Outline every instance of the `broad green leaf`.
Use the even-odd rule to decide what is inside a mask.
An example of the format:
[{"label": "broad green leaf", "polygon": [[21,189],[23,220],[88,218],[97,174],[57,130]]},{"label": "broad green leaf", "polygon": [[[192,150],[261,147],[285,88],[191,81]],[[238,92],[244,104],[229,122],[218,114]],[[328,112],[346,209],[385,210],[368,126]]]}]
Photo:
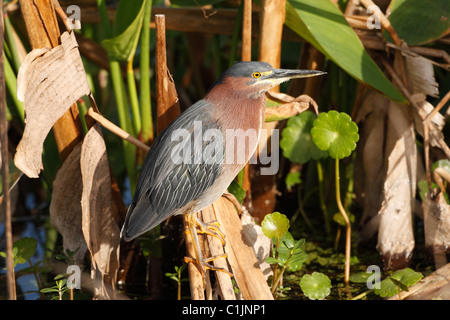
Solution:
[{"label": "broad green leaf", "polygon": [[331,281],[328,276],[324,275],[323,273],[313,272],[311,275],[307,274],[302,277],[300,281],[300,286],[302,290],[307,297],[312,300],[322,300],[331,293]]},{"label": "broad green leaf", "polygon": [[295,172],[289,172],[285,179],[286,187],[288,190],[290,192],[294,186],[301,183],[300,172],[299,171],[295,171]]},{"label": "broad green leaf", "polygon": [[355,283],[367,283],[367,280],[373,275],[372,273],[364,272],[359,272],[355,273],[352,273],[350,276],[350,282]]},{"label": "broad green leaf", "polygon": [[239,183],[234,180],[231,183],[228,188],[228,192],[229,192],[234,195],[239,202],[240,203],[242,204],[246,194],[245,190],[239,184]]},{"label": "broad green leaf", "polygon": [[271,214],[267,214],[261,224],[263,233],[268,237],[272,239],[273,238],[281,238],[288,230],[290,226],[289,221],[285,215],[278,212],[275,212]]},{"label": "broad green leaf", "polygon": [[291,257],[288,262],[288,266],[289,270],[293,272],[297,271],[301,269],[308,256],[308,254],[302,249],[293,249],[293,253]]},{"label": "broad green leaf", "polygon": [[289,0],[286,4],[286,15],[285,24],[291,29],[302,37],[353,77],[358,80],[381,92],[393,100],[400,102],[406,102],[406,100],[386,77],[366,51],[360,40],[354,31],[348,24],[341,11],[329,0]]},{"label": "broad green leaf", "polygon": [[[393,0],[389,5],[390,13],[388,18],[397,34],[409,45],[418,45],[432,41],[437,39],[448,33],[449,27],[450,5],[449,0]],[[386,31],[383,32],[388,41],[392,41]]]},{"label": "broad green leaf", "polygon": [[144,15],[145,2],[146,0],[135,0],[131,1],[127,0],[121,0],[118,5],[114,21],[113,30],[113,38],[103,40],[102,45],[114,59],[121,61],[127,61],[133,57],[138,43]]},{"label": "broad green leaf", "polygon": [[25,260],[24,262],[31,259],[31,258],[35,253],[37,246],[37,240],[33,238],[28,237],[24,237],[16,241],[13,246],[17,248],[17,257],[23,258]]},{"label": "broad green leaf", "polygon": [[399,270],[394,272],[391,276],[391,278],[398,280],[406,286],[409,287],[413,285],[423,278],[423,275],[419,272],[414,271],[410,268],[404,268],[406,269]]},{"label": "broad green leaf", "polygon": [[286,248],[291,249],[294,247],[296,241],[294,239],[292,235],[289,231],[286,231],[280,239],[280,243],[286,247]]},{"label": "broad green leaf", "polygon": [[312,139],[319,149],[324,150],[328,150],[330,156],[335,159],[341,159],[349,156],[356,147],[356,143],[359,139],[358,128],[348,115],[342,112],[340,113],[333,110],[326,113],[320,113],[316,120],[314,120],[313,127],[311,130]]},{"label": "broad green leaf", "polygon": [[381,297],[391,297],[398,293],[400,290],[404,290],[418,282],[423,276],[422,274],[413,270],[409,268],[404,268],[406,269],[399,270],[395,272],[388,278],[380,282],[380,288],[374,290],[374,293]]},{"label": "broad green leaf", "polygon": [[310,132],[313,125],[313,121],[316,119],[316,115],[310,111],[306,111],[298,115],[289,119],[284,130],[282,132],[282,137],[280,141],[280,146],[283,151],[283,155],[291,161],[297,163],[305,163],[311,159],[318,159],[326,157],[327,153],[318,149],[312,140],[311,134]]}]

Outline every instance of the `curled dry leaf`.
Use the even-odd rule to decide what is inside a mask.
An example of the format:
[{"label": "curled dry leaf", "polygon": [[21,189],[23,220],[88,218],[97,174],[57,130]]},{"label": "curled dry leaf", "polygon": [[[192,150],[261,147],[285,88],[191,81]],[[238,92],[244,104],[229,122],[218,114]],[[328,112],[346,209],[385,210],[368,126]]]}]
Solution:
[{"label": "curled dry leaf", "polygon": [[269,90],[266,94],[270,100],[275,101],[282,104],[276,107],[266,108],[265,122],[277,121],[289,118],[294,116],[307,110],[312,106],[318,115],[318,108],[317,104],[310,96],[306,95],[301,95],[296,98],[289,95],[283,93],[271,92]]},{"label": "curled dry leaf", "polygon": [[26,57],[18,73],[17,92],[19,100],[23,101],[26,115],[26,124],[23,136],[18,146],[14,161],[16,166],[29,177],[37,178],[42,167],[42,157],[43,143],[48,133],[54,124],[70,107],[81,96],[89,94],[90,90],[87,82],[84,68],[80,56],[74,34],[65,32],[61,36],[61,44],[53,49],[45,48],[32,50]]},{"label": "curled dry leaf", "polygon": [[[96,281],[96,298],[103,299],[108,299],[113,297],[113,292],[109,291],[109,287],[114,289],[119,265],[119,228],[115,219],[117,215],[114,211],[115,206],[112,203],[110,170],[107,158],[106,147],[99,124],[95,124],[88,132],[82,144],[80,163],[83,186],[83,190],[81,199],[82,211],[82,230],[92,258],[92,277],[97,280],[100,279],[103,281]],[[97,287],[97,283],[102,284]]]},{"label": "curled dry leaf", "polygon": [[67,250],[76,251],[73,257],[75,263],[81,265],[87,250],[87,246],[83,234],[81,226],[82,224],[82,212],[81,207],[82,185],[80,163],[81,143],[79,143],[72,151],[58,172],[53,183],[52,199],[49,210],[50,214],[50,223],[62,235],[64,252]]},{"label": "curled dry leaf", "polygon": [[[429,114],[433,111],[434,108],[432,104],[426,101],[426,96],[421,93],[419,93],[412,95],[413,102],[413,116],[417,132],[424,138],[424,128],[425,120]],[[438,112],[433,116],[429,122],[429,142],[432,146],[441,148],[443,141],[444,143],[444,136],[442,130],[445,124],[445,120],[443,115]]]}]

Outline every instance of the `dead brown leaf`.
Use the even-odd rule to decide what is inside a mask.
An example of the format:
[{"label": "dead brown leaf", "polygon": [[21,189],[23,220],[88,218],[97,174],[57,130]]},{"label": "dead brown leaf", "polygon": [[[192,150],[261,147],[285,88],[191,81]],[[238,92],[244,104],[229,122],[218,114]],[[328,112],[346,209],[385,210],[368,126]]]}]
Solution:
[{"label": "dead brown leaf", "polygon": [[115,207],[112,203],[110,170],[108,162],[105,143],[101,132],[101,128],[99,124],[95,124],[88,132],[82,144],[80,162],[83,185],[83,189],[81,201],[82,209],[82,230],[92,258],[92,269],[91,274],[93,279],[101,279],[101,286],[96,286],[96,293],[95,298],[100,299],[109,299],[114,297],[114,290],[107,290],[111,287],[114,289],[116,281],[119,264],[119,254],[120,232],[116,220],[117,214],[113,211]]},{"label": "dead brown leaf", "polygon": [[52,200],[50,206],[50,222],[52,226],[56,228],[63,238],[63,246],[64,250],[77,251],[73,257],[76,264],[81,265],[87,250],[87,246],[82,231],[82,212],[81,208],[82,186],[80,163],[81,143],[79,143],[72,151],[58,172],[53,183]]},{"label": "dead brown leaf", "polygon": [[61,36],[61,44],[52,49],[48,48],[36,49],[29,53],[24,60],[18,74],[17,93],[19,100],[23,101],[26,115],[26,124],[23,136],[18,146],[14,161],[16,166],[29,177],[37,178],[42,167],[42,157],[43,143],[48,133],[54,124],[81,96],[89,94],[90,90],[87,82],[84,68],[80,56],[74,34],[65,32]]},{"label": "dead brown leaf", "polygon": [[266,108],[265,121],[268,122],[276,121],[289,118],[294,116],[307,110],[312,106],[315,111],[318,115],[318,108],[317,104],[310,96],[306,95],[301,95],[295,98],[289,95],[282,93],[272,92],[270,91],[266,93],[268,98],[282,104],[276,107]]}]

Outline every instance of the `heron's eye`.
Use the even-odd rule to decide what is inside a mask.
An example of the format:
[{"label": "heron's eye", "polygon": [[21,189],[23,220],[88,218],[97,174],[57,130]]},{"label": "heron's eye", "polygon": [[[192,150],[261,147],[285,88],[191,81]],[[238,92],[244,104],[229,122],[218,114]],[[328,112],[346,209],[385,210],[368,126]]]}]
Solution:
[{"label": "heron's eye", "polygon": [[252,74],[252,77],[257,79],[257,78],[261,77],[261,73],[260,72],[256,72]]}]

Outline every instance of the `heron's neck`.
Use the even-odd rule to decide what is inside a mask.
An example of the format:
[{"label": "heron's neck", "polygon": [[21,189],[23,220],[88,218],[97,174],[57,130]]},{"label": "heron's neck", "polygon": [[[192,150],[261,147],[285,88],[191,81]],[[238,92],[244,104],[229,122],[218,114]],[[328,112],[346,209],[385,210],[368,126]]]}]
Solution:
[{"label": "heron's neck", "polygon": [[249,98],[247,94],[237,91],[227,90],[219,85],[212,89],[204,99],[212,103],[216,106],[212,112],[214,112],[216,118],[222,120],[221,123],[227,123],[229,128],[237,128],[246,130],[251,128],[259,130],[264,121],[266,102],[266,96],[263,94],[255,98]]}]

